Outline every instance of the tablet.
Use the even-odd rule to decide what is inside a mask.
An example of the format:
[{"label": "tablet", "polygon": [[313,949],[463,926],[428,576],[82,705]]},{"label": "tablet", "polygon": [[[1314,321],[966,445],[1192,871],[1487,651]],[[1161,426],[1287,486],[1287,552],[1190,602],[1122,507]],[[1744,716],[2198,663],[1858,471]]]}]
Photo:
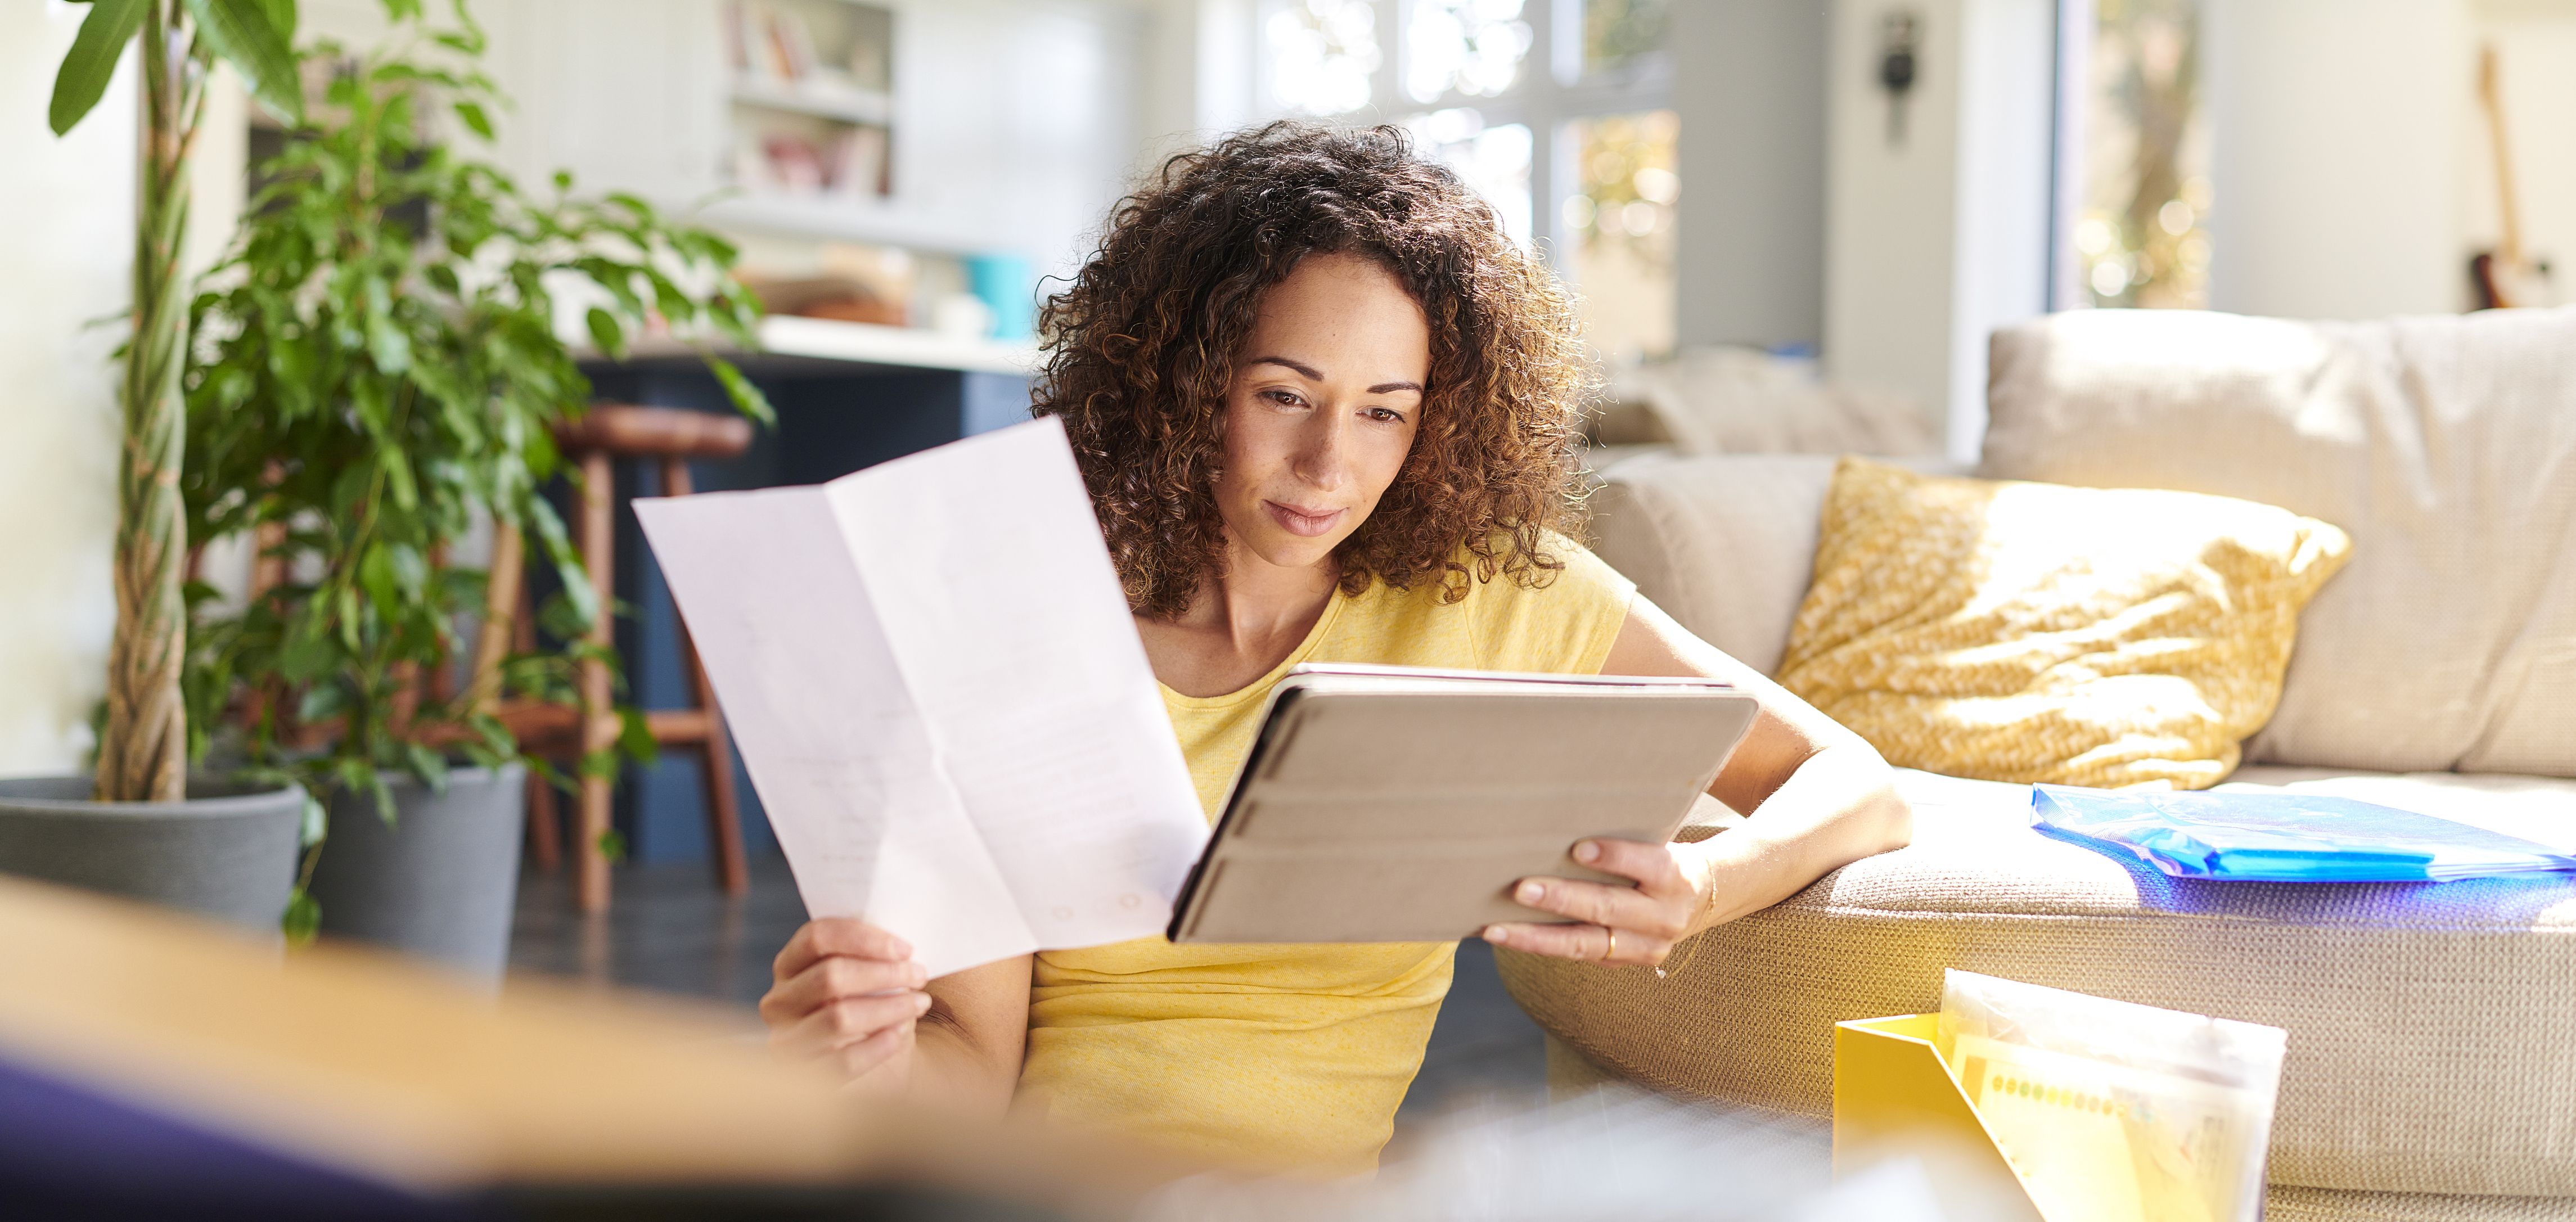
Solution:
[{"label": "tablet", "polygon": [[1713,780],[1757,714],[1758,701],[1715,680],[1442,671],[1387,667],[1307,666],[1296,667],[1274,690],[1257,738],[1212,835],[1177,899],[1169,936],[1173,942],[1439,942],[1478,935],[1491,922],[1546,920],[1508,896],[1518,879],[1541,874],[1634,886],[1630,880],[1579,867],[1568,854],[1575,842],[1590,836],[1668,842]]}]

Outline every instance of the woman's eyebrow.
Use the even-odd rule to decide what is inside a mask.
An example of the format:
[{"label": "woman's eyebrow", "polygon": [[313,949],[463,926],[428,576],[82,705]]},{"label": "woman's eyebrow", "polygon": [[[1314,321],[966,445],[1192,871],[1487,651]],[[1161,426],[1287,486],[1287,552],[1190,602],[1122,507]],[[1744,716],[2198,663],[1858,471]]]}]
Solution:
[{"label": "woman's eyebrow", "polygon": [[[1273,355],[1253,358],[1247,365],[1272,364],[1287,368],[1310,380],[1319,382],[1327,380],[1321,372],[1310,366],[1288,358]],[[1410,390],[1418,395],[1424,393],[1420,383],[1409,381],[1394,381],[1368,386],[1366,394],[1384,394]]]},{"label": "woman's eyebrow", "polygon": [[1326,380],[1321,372],[1310,366],[1287,358],[1273,355],[1255,358],[1247,364],[1275,364],[1289,369],[1310,380],[1319,381]]}]

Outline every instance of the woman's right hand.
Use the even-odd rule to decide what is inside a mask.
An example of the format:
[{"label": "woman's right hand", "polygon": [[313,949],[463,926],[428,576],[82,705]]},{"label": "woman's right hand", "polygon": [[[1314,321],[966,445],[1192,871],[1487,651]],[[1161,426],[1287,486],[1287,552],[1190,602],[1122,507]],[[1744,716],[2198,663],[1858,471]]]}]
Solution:
[{"label": "woman's right hand", "polygon": [[827,1061],[838,1067],[855,1083],[899,1091],[910,1077],[916,1021],[932,1006],[925,970],[912,960],[912,947],[893,934],[855,918],[821,918],[804,924],[773,963],[773,986],[759,1004],[773,1046],[796,1055]]}]

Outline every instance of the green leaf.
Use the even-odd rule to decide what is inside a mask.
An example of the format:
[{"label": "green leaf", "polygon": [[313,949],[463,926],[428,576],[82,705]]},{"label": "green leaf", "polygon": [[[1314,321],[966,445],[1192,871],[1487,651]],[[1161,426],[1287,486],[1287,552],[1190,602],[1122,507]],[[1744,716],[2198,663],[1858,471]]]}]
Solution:
[{"label": "green leaf", "polygon": [[613,358],[622,360],[627,353],[622,329],[616,318],[603,308],[593,306],[586,313],[587,326],[594,342],[601,352]]},{"label": "green leaf", "polygon": [[723,386],[729,398],[744,415],[760,423],[774,427],[776,422],[775,412],[762,391],[745,376],[733,362],[708,353],[704,358],[708,367]]},{"label": "green leaf", "polygon": [[479,137],[487,142],[494,141],[495,135],[491,121],[482,106],[472,101],[457,101],[452,108],[462,122]]},{"label": "green leaf", "polygon": [[297,62],[290,48],[293,29],[278,29],[268,0],[185,0],[186,6],[195,19],[199,36],[218,57],[234,65],[252,96],[290,125],[300,125],[303,117],[302,88]]},{"label": "green leaf", "polygon": [[658,743],[654,740],[642,711],[630,706],[622,706],[617,709],[621,724],[619,750],[639,764],[652,764],[658,757]]},{"label": "green leaf", "polygon": [[311,944],[317,936],[321,913],[320,905],[305,888],[299,885],[293,889],[281,919],[281,929],[289,945],[299,947]]},{"label": "green leaf", "polygon": [[279,35],[282,41],[292,48],[299,23],[297,0],[262,0],[271,26]]},{"label": "green leaf", "polygon": [[299,846],[308,849],[323,842],[327,837],[327,812],[323,804],[308,790],[305,794],[299,827]]},{"label": "green leaf", "polygon": [[397,506],[406,513],[416,510],[418,503],[418,491],[410,464],[402,451],[388,449],[381,452],[381,458],[387,477],[389,489]]},{"label": "green leaf", "polygon": [[525,504],[527,522],[534,526],[549,558],[553,563],[562,586],[562,597],[581,624],[586,626],[594,621],[600,610],[586,571],[569,541],[564,525],[551,504],[541,498],[531,497]]},{"label": "green leaf", "polygon": [[404,746],[411,770],[435,793],[445,793],[449,778],[449,768],[447,762],[438,752],[418,743],[411,743]]},{"label": "green leaf", "polygon": [[378,816],[389,829],[398,826],[399,807],[382,773],[361,764]]},{"label": "green leaf", "polygon": [[587,778],[614,780],[622,766],[618,752],[612,749],[603,749],[585,753],[579,760],[578,768],[580,775]]},{"label": "green leaf", "polygon": [[49,107],[49,125],[57,137],[67,134],[95,105],[103,95],[126,45],[136,36],[150,0],[95,0],[59,69]]},{"label": "green leaf", "polygon": [[[305,688],[297,701],[296,720],[309,724],[316,723],[337,715],[347,707],[346,694],[339,682],[319,682]],[[326,668],[333,662],[326,653],[321,664]]]},{"label": "green leaf", "polygon": [[430,576],[426,561],[418,549],[408,544],[394,544],[388,549],[394,574],[401,590],[407,595],[418,596],[424,589]]},{"label": "green leaf", "polygon": [[411,366],[413,354],[409,339],[391,317],[379,315],[368,320],[368,351],[380,370],[397,375],[407,372]]},{"label": "green leaf", "polygon": [[343,585],[337,590],[337,625],[341,642],[353,654],[363,649],[361,638],[362,614],[356,590],[353,586]]},{"label": "green leaf", "polygon": [[621,833],[611,827],[602,831],[596,840],[596,844],[602,856],[611,863],[620,863],[626,859],[628,849],[626,840]]},{"label": "green leaf", "polygon": [[369,546],[361,560],[359,568],[359,581],[366,589],[368,596],[384,614],[389,615],[401,606],[388,548],[380,543]]},{"label": "green leaf", "polygon": [[[287,644],[280,652],[277,659],[279,674],[291,683],[307,683],[330,670],[335,662],[328,643],[309,639],[298,639]],[[310,702],[318,689],[309,689],[303,699]]]}]

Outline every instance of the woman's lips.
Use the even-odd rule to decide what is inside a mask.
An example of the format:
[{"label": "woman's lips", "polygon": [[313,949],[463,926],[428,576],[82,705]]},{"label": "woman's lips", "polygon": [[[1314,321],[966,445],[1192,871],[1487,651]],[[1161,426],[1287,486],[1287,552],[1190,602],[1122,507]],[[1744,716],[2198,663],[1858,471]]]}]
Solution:
[{"label": "woman's lips", "polygon": [[1329,532],[1346,511],[1342,510],[1308,510],[1265,500],[1262,505],[1286,531],[1304,537],[1319,537]]}]

